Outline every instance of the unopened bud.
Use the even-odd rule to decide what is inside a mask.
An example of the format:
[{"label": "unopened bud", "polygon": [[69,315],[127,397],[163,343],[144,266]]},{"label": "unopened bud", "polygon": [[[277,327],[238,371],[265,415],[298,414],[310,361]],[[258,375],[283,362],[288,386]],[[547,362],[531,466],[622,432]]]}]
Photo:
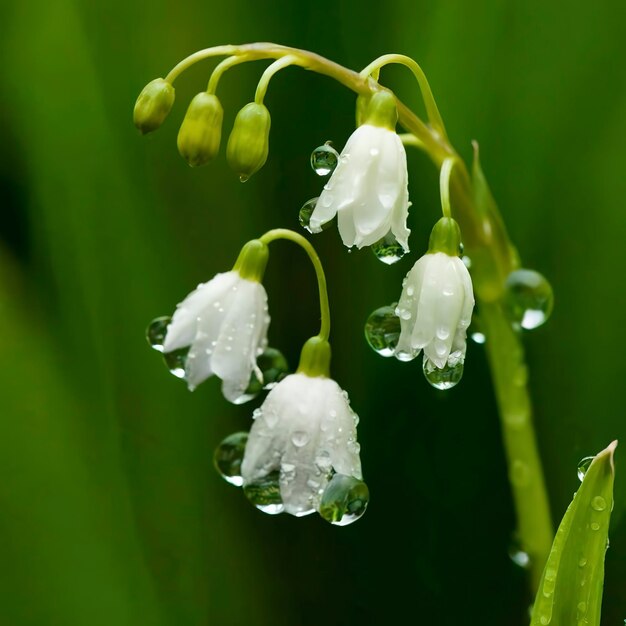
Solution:
[{"label": "unopened bud", "polygon": [[236,117],[232,131],[230,135],[227,147],[227,159],[231,168],[240,175],[240,180],[245,181],[263,166],[267,158],[269,150],[269,134],[271,123],[269,111],[263,104],[249,103],[240,110]]},{"label": "unopened bud", "polygon": [[162,78],[159,78],[152,81],[145,86],[137,99],[134,109],[133,117],[135,126],[144,134],[154,131],[160,127],[169,113],[173,105],[175,97],[175,91],[173,85]]},{"label": "unopened bud", "polygon": [[223,117],[223,109],[217,97],[202,91],[194,97],[189,106],[179,131],[177,141],[179,153],[187,161],[190,166],[200,166],[206,164],[216,156],[219,150],[221,135],[221,129]]}]

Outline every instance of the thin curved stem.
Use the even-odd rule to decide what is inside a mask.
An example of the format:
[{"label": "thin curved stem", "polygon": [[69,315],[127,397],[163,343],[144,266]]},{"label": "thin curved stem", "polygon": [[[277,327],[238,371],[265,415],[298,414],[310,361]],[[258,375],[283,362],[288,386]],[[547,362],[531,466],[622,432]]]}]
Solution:
[{"label": "thin curved stem", "polygon": [[250,60],[247,55],[235,55],[226,58],[217,65],[213,71],[208,82],[207,91],[208,94],[215,94],[219,82],[223,74],[232,67]]},{"label": "thin curved stem", "polygon": [[292,55],[288,55],[277,60],[268,67],[266,68],[259,81],[255,94],[255,102],[258,104],[262,104],[271,79],[277,72],[290,65],[297,64],[299,59]]},{"label": "thin curved stem", "polygon": [[444,217],[451,217],[450,190],[450,176],[457,159],[453,157],[447,157],[444,161],[441,167],[440,174],[440,192],[442,212]]},{"label": "thin curved stem", "polygon": [[424,145],[416,136],[411,133],[399,133],[398,136],[402,142],[404,146],[411,146],[423,150],[425,149]]},{"label": "thin curved stem", "polygon": [[392,63],[404,65],[414,74],[419,86],[425,106],[429,121],[434,128],[442,134],[444,138],[447,137],[444,124],[428,81],[424,72],[419,64],[411,58],[405,55],[395,54],[386,54],[376,59],[359,73],[364,78],[370,76],[373,72],[377,72],[384,66]]},{"label": "thin curved stem", "polygon": [[315,270],[318,286],[320,305],[321,324],[319,333],[319,337],[326,341],[329,339],[330,331],[330,311],[326,279],[322,264],[317,253],[312,245],[305,237],[291,230],[279,228],[270,230],[259,238],[263,243],[268,244],[273,241],[281,239],[290,241],[300,246],[307,254]]}]

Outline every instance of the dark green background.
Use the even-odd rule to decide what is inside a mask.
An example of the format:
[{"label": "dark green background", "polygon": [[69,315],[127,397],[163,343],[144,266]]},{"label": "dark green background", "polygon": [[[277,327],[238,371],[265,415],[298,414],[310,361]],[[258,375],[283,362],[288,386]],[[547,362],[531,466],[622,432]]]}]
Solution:
[{"label": "dark green background", "polygon": [[[555,519],[560,519],[577,485],[576,462],[626,433],[623,393],[626,158],[626,90],[623,1],[394,1],[381,11],[377,2],[256,2],[33,0],[0,4],[0,190],[0,332],[3,348],[0,382],[0,624],[10,626],[350,625],[391,623],[513,625],[527,623],[525,579],[506,556],[514,522],[492,391],[482,347],[470,345],[463,383],[445,395],[427,387],[418,366],[381,359],[362,340],[362,326],[370,310],[397,299],[402,277],[422,250],[438,209],[437,172],[422,154],[409,154],[413,255],[388,269],[366,251],[347,254],[334,228],[313,239],[327,268],[333,313],[334,373],[361,417],[359,436],[372,505],[363,519],[349,528],[333,528],[317,518],[265,517],[212,470],[212,449],[226,434],[249,427],[252,406],[229,406],[213,379],[192,394],[167,373],[142,336],[148,320],[169,312],[198,282],[230,267],[241,243],[274,226],[298,228],[297,211],[324,184],[307,166],[310,149],[331,138],[340,147],[353,129],[353,96],[328,80],[290,68],[273,80],[266,102],[273,116],[269,165],[242,186],[222,158],[205,169],[191,170],[176,153],[175,136],[187,102],[208,81],[211,63],[200,64],[177,82],[177,104],[161,131],[142,139],[131,124],[132,105],[141,87],[193,50],[210,45],[268,40],[312,49],[358,70],[379,54],[394,51],[413,55],[427,72],[453,142],[466,158],[473,138],[481,142],[483,167],[525,264],[543,272],[553,283],[557,303],[550,323],[527,337],[538,434]],[[316,331],[318,308],[312,272],[301,252],[287,244],[275,244],[267,275],[272,321],[269,339],[295,362],[301,342]],[[622,514],[626,505],[620,449],[611,548],[608,552],[603,624],[620,624],[624,618],[626,535]],[[227,133],[237,109],[251,99],[261,64],[229,71],[220,88]],[[409,104],[419,107],[419,94],[409,73],[392,67],[382,77]]]}]

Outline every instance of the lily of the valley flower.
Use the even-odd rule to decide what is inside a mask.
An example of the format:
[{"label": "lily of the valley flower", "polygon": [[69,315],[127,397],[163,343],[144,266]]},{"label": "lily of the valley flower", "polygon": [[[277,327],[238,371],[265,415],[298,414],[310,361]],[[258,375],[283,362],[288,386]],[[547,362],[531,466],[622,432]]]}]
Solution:
[{"label": "lily of the valley flower", "polygon": [[[331,522],[348,523],[360,515],[367,504],[367,488],[363,482],[356,429],[358,418],[350,407],[347,395],[334,380],[314,372],[304,373],[301,367],[298,373],[287,376],[271,390],[261,408],[255,411],[255,419],[249,435],[241,468],[244,489],[251,500],[266,512],[278,513],[284,511],[293,515],[302,516],[318,511]],[[345,520],[341,521],[342,514],[333,519],[325,515],[324,506],[336,506],[337,502],[324,502],[324,493],[331,481],[362,486],[366,495],[351,509],[348,502]],[[279,489],[268,509],[268,500],[254,498],[260,489],[271,488],[272,484]],[[341,496],[344,500],[349,499],[347,492]]]},{"label": "lily of the valley flower", "polygon": [[387,92],[380,92],[372,96],[365,113],[365,122],[354,131],[342,152],[337,166],[319,198],[310,219],[309,227],[312,232],[320,232],[323,225],[337,216],[339,230],[343,243],[349,247],[356,246],[360,248],[371,245],[391,234],[407,252],[409,231],[406,224],[410,204],[408,198],[408,179],[405,148],[395,131],[397,112],[394,96]]},{"label": "lily of the valley flower", "polygon": [[188,347],[184,368],[184,377],[191,390],[210,376],[215,375],[223,381],[222,390],[225,398],[236,403],[246,400],[245,391],[250,382],[252,372],[256,372],[256,358],[267,347],[267,332],[270,320],[268,313],[267,294],[260,281],[267,261],[267,247],[258,240],[253,240],[244,247],[232,271],[218,274],[208,282],[201,284],[179,304],[167,329],[162,349],[165,354]]},{"label": "lily of the valley flower", "polygon": [[458,255],[460,236],[457,223],[449,218],[442,218],[434,228],[428,253],[417,261],[406,277],[396,311],[400,319],[401,331],[394,355],[401,360],[412,360],[423,350],[426,359],[437,368],[453,367],[463,363],[466,351],[466,331],[470,323],[474,304],[472,282],[468,269]]}]

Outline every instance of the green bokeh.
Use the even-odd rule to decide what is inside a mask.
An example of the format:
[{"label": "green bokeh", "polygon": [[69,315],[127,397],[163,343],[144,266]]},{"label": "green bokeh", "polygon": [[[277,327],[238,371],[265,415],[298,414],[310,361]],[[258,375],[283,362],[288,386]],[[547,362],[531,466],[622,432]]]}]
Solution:
[{"label": "green bokeh", "polygon": [[[245,186],[228,169],[223,154],[207,168],[191,170],[176,152],[176,132],[189,100],[207,84],[211,63],[200,64],[178,81],[174,112],[159,132],[142,138],[131,125],[133,102],[141,88],[190,52],[209,45],[267,40],[312,49],[355,69],[391,50],[414,56],[427,72],[454,145],[468,158],[472,139],[480,140],[482,165],[525,264],[550,277],[556,297],[551,323],[526,336],[537,426],[555,520],[561,517],[577,485],[576,462],[625,434],[620,357],[625,344],[623,284],[626,181],[626,88],[622,1],[589,2],[413,1],[335,3],[168,2],[35,0],[0,4],[1,100],[0,326],[5,347],[0,384],[0,623],[13,626],[353,625],[404,622],[495,625],[528,623],[524,575],[506,556],[514,523],[497,418],[483,348],[470,346],[462,384],[445,395],[426,386],[419,365],[380,359],[363,341],[363,324],[372,310],[398,299],[401,279],[425,244],[438,210],[437,172],[422,154],[409,153],[413,255],[389,269],[366,251],[347,254],[333,228],[313,239],[327,269],[333,317],[333,371],[360,416],[359,436],[371,503],[363,519],[349,528],[334,528],[317,518],[264,517],[212,469],[213,448],[228,434],[248,428],[252,407],[227,405],[213,379],[191,394],[167,373],[142,336],[151,318],[166,314],[199,282],[231,266],[242,242],[276,226],[297,229],[300,205],[318,194],[322,183],[308,165],[310,150],[330,139],[340,148],[354,127],[354,96],[326,79],[291,68],[274,78],[266,102],[272,114],[269,161]],[[270,339],[294,364],[302,341],[316,331],[319,314],[313,274],[303,254],[289,245],[274,244],[266,279],[272,316]],[[626,549],[621,451],[618,447],[615,512],[607,561],[603,624],[622,623]],[[228,130],[238,109],[252,99],[260,63],[229,71],[219,88]],[[382,75],[407,103],[420,109],[418,91],[409,73],[393,67]]]}]

